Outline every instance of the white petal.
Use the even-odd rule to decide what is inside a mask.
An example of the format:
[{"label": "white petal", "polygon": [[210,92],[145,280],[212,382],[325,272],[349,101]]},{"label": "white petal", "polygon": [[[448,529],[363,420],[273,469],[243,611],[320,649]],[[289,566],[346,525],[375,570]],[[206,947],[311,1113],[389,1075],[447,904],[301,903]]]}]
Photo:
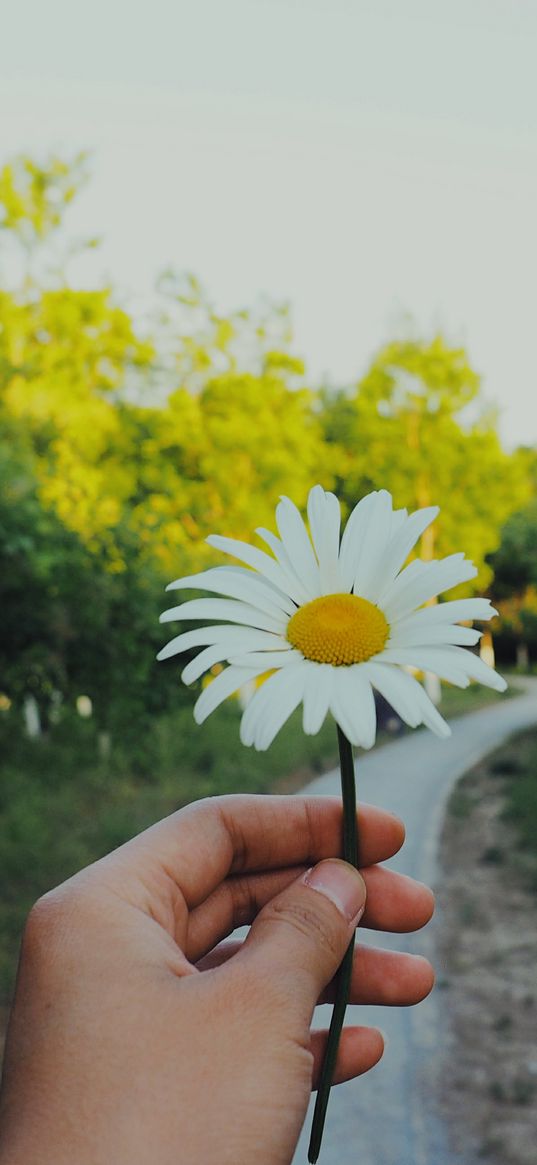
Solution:
[{"label": "white petal", "polygon": [[456,646],[444,648],[457,665],[466,670],[466,674],[477,682],[501,692],[507,689],[507,682],[475,653]]},{"label": "white petal", "polygon": [[443,623],[452,623],[471,620],[486,621],[498,614],[488,599],[478,598],[440,602],[414,612],[396,623],[397,629],[418,628],[427,627]]},{"label": "white petal", "polygon": [[246,744],[253,743],[256,749],[263,751],[268,748],[280,729],[298,705],[302,698],[304,678],[304,669],[302,663],[280,670],[266,680],[250,702],[243,715],[241,727],[241,740]]},{"label": "white petal", "polygon": [[449,726],[443,718],[423,688],[414,677],[407,677],[411,679],[416,686],[416,699],[420,703],[422,720],[425,725],[437,735],[442,738],[448,738],[451,734],[451,730]]},{"label": "white petal", "polygon": [[227,619],[239,624],[244,624],[279,634],[284,633],[288,621],[286,617],[276,618],[265,613],[252,606],[230,599],[199,599],[190,601],[166,611],[159,617],[162,623],[178,620],[191,619]]},{"label": "white petal", "polygon": [[408,516],[408,512],[406,508],[403,508],[392,513],[391,530],[391,536],[393,537],[404,523]]},{"label": "white petal", "polygon": [[[256,667],[262,654],[259,649],[266,645],[263,638],[275,640],[275,636],[269,636],[264,632],[241,627],[233,627],[234,635],[223,641],[209,646],[186,665],[181,676],[184,683],[189,684],[193,682],[216,663],[227,661],[238,666]],[[267,658],[287,656],[289,652],[289,645],[287,641],[281,639],[278,645],[282,650],[267,652]],[[267,671],[270,666],[278,665],[267,665]]]},{"label": "white petal", "polygon": [[412,727],[416,727],[423,722],[438,735],[445,737],[450,735],[450,729],[438,712],[422,687],[413,676],[389,664],[374,663],[370,661],[363,666],[374,685],[406,723]]},{"label": "white petal", "polygon": [[157,660],[163,660],[195,647],[220,643],[229,644],[237,641],[237,636],[241,636],[241,644],[245,650],[277,649],[281,644],[287,646],[288,641],[274,634],[249,627],[239,627],[235,625],[225,624],[198,628],[181,634],[172,639],[157,655]]},{"label": "white petal", "polygon": [[376,713],[372,688],[360,665],[355,665],[348,667],[340,667],[334,668],[331,709],[336,721],[351,743],[369,749],[374,744],[376,731]]},{"label": "white petal", "polygon": [[237,540],[216,535],[211,535],[205,540],[213,547],[241,560],[256,571],[275,586],[282,594],[287,595],[299,604],[305,600],[300,588],[296,591],[296,581],[290,573],[285,570],[279,562],[258,548]]},{"label": "white petal", "polygon": [[375,496],[375,500],[364,535],[362,549],[354,582],[354,593],[371,601],[376,601],[379,581],[379,565],[390,542],[392,522],[392,497],[387,491],[380,491]]},{"label": "white petal", "polygon": [[265,711],[265,704],[264,700],[260,698],[268,682],[268,678],[262,684],[254,693],[248,703],[241,719],[240,732],[240,739],[243,744],[248,747],[252,746],[256,736],[258,724],[261,724]]},{"label": "white petal", "polygon": [[258,668],[262,667],[267,671],[284,667],[303,660],[302,653],[292,648],[290,644],[287,644],[287,650],[282,650],[271,652],[256,651],[250,652],[239,652],[229,655],[229,662],[237,666]]},{"label": "white petal", "polygon": [[333,493],[326,492],[318,485],[310,490],[307,509],[312,539],[319,565],[322,593],[327,594],[340,593],[342,588],[339,566],[339,536],[341,516],[339,501]]},{"label": "white petal", "polygon": [[301,702],[303,695],[303,689],[304,677],[302,663],[296,668],[289,668],[275,674],[272,678],[278,681],[278,693],[273,689],[270,706],[265,720],[258,730],[255,745],[258,750],[263,751],[269,747],[277,734]]},{"label": "white petal", "polygon": [[363,665],[364,672],[375,687],[402,719],[411,727],[417,727],[421,722],[420,709],[416,700],[412,679],[408,674],[391,664],[376,663],[369,661]]},{"label": "white petal", "polygon": [[353,587],[363,547],[365,534],[370,519],[370,515],[375,505],[376,493],[371,493],[359,501],[350,514],[344,529],[341,541],[340,556],[340,569],[343,592],[350,592]]},{"label": "white petal", "polygon": [[181,674],[181,678],[184,684],[188,685],[198,679],[203,674],[216,664],[228,659],[228,650],[227,645],[221,644],[208,646],[186,665]]},{"label": "white petal", "polygon": [[303,722],[303,729],[305,734],[314,735],[320,730],[330,706],[333,681],[333,669],[331,665],[319,664],[308,661],[304,665]]},{"label": "white petal", "polygon": [[233,667],[228,667],[209,684],[203,691],[194,706],[194,719],[199,725],[226,699],[232,695],[247,681],[256,677],[257,673],[251,669],[244,669]]},{"label": "white petal", "polygon": [[288,596],[281,595],[272,585],[250,570],[239,567],[220,566],[200,573],[175,580],[166,587],[166,591],[198,588],[247,602],[277,617],[284,613],[288,615],[294,614],[296,607]]},{"label": "white petal", "polygon": [[[425,584],[430,579],[436,563],[431,561],[427,562],[420,559],[413,559],[399,574],[383,594],[380,606],[388,618],[388,610],[392,622],[402,620],[410,613],[414,613],[418,603],[413,604],[407,612],[408,603],[406,601],[408,595],[412,596],[414,587],[418,591],[419,587]],[[399,610],[404,610],[404,614],[399,614]]]},{"label": "white petal", "polygon": [[419,538],[439,513],[439,507],[435,506],[422,509],[415,512],[403,522],[397,532],[393,535],[385,552],[380,561],[377,582],[377,601],[382,604],[382,598],[405,562],[410,552]]},{"label": "white petal", "polygon": [[446,647],[416,647],[412,648],[402,648],[386,649],[377,656],[373,657],[374,662],[393,663],[402,666],[411,666],[421,670],[434,672],[442,678],[460,687],[467,687],[469,682],[467,669],[461,667],[460,662],[454,661],[449,652],[460,649]]},{"label": "white petal", "polygon": [[482,636],[481,631],[470,628],[441,623],[436,626],[423,626],[404,628],[396,624],[392,629],[387,645],[388,648],[395,647],[441,645],[453,645],[474,646]]},{"label": "white petal", "polygon": [[271,549],[288,580],[288,593],[298,605],[302,605],[318,595],[310,591],[297,576],[283,543],[271,532],[262,527],[256,528],[256,533]]},{"label": "white petal", "polygon": [[[424,561],[418,558],[411,561],[397,577],[392,585],[394,589],[398,588],[404,584],[399,580],[403,580],[405,585],[412,580],[423,577],[428,570],[432,567],[433,563]],[[388,601],[387,594],[384,597],[383,602]],[[391,597],[392,587],[389,591]]]},{"label": "white petal", "polygon": [[477,573],[477,568],[460,553],[437,561],[422,563],[423,570],[411,577],[405,574],[410,567],[406,568],[394,582],[387,595],[383,597],[382,608],[389,623],[401,619],[411,611],[427,602],[438,594],[474,577]]},{"label": "white petal", "polygon": [[320,578],[320,572],[306,528],[297,507],[286,497],[282,498],[276,509],[276,519],[282,542],[295,573],[304,586],[313,597],[320,596],[322,592]]},{"label": "white petal", "polygon": [[[405,595],[412,584],[429,577],[431,571],[436,562],[426,562],[420,559],[414,559],[402,570],[384,593],[382,599],[382,608],[385,613],[393,608],[395,611],[398,598]],[[402,619],[406,616],[396,614],[392,618]]]}]

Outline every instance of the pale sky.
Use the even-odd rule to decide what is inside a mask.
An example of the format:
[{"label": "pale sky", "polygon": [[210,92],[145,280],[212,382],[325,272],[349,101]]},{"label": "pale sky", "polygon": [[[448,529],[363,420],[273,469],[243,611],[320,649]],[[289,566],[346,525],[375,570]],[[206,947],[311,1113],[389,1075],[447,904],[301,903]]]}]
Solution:
[{"label": "pale sky", "polygon": [[537,0],[157,0],[139,5],[133,0],[22,0],[3,12],[0,78],[0,160],[16,152],[93,150],[93,180],[70,217],[73,233],[103,235],[103,247],[76,272],[86,283],[106,276],[135,298],[146,299],[158,271],[169,265],[197,273],[222,311],[250,304],[261,294],[291,302],[297,352],[305,357],[311,379],[327,376],[334,383],[351,382],[363,373],[373,352],[409,315],[424,332],[440,326],[452,341],[465,343],[489,398],[500,406],[503,441],[537,443],[537,376],[535,356],[537,244]]}]

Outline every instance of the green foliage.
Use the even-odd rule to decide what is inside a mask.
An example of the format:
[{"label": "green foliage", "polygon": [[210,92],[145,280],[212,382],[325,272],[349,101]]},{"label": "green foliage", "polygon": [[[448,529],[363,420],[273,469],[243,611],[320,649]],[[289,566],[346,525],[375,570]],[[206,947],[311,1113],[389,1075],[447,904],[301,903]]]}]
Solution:
[{"label": "green foliage", "polygon": [[45,239],[62,225],[65,211],[88,179],[87,156],[82,152],[70,161],[53,155],[43,164],[39,164],[29,157],[19,156],[0,170],[0,228],[12,233],[29,249]]},{"label": "green foliage", "polygon": [[94,551],[106,547],[117,567],[113,532],[132,493],[133,483],[127,460],[122,423],[123,413],[131,408],[120,399],[129,389],[129,383],[150,363],[152,348],[137,337],[131,319],[113,303],[109,291],[79,292],[65,288],[61,291],[28,292],[28,296],[0,293],[0,368],[3,408],[12,425],[18,424],[32,450],[42,503],[54,508],[60,520]]},{"label": "green foliage", "polygon": [[536,495],[526,507],[510,516],[502,530],[500,547],[489,560],[494,573],[494,595],[499,600],[522,594],[529,587],[537,588],[537,490]]},{"label": "green foliage", "polygon": [[138,560],[137,545],[131,532],[118,527],[114,532],[114,548],[126,570],[113,570],[105,553],[95,554],[74,531],[62,522],[55,508],[40,499],[34,457],[22,429],[7,415],[0,432],[0,609],[2,613],[0,660],[3,692],[18,703],[29,693],[37,699],[45,725],[55,692],[72,701],[81,691],[92,698],[101,726],[119,728],[136,713],[138,722],[168,700],[166,678],[154,659],[162,638],[158,626],[161,586],[160,576]]},{"label": "green foliage", "polygon": [[157,285],[159,296],[155,325],[158,333],[162,372],[166,378],[164,390],[166,396],[170,385],[176,380],[194,394],[212,378],[222,373],[233,373],[247,370],[258,375],[268,372],[278,372],[286,375],[289,384],[296,388],[304,374],[304,363],[288,352],[292,337],[289,306],[261,300],[253,307],[237,310],[225,316],[216,310],[207,291],[196,276],[191,273],[179,273],[170,268],[160,276]]},{"label": "green foliage", "polygon": [[[537,480],[534,486],[534,496],[526,507],[511,515],[502,530],[500,546],[489,560],[494,576],[491,590],[501,616],[501,643],[524,644],[535,652],[537,648]],[[534,474],[537,460],[534,455],[529,467]]]},{"label": "green foliage", "polygon": [[348,503],[372,489],[388,488],[399,505],[413,508],[440,503],[441,517],[423,537],[421,555],[427,558],[454,553],[463,547],[479,568],[479,577],[463,589],[481,591],[489,583],[492,573],[485,556],[497,547],[502,523],[528,496],[527,476],[519,462],[502,451],[492,419],[481,411],[474,423],[467,422],[462,411],[478,404],[479,378],[469,364],[465,350],[450,347],[441,335],[429,341],[418,339],[392,342],[378,353],[365,377],[351,395],[341,393],[324,399],[323,419],[326,437],[332,448],[334,461],[338,464],[337,491]]},{"label": "green foliage", "polygon": [[[250,539],[256,526],[273,523],[274,504],[281,493],[287,493],[302,504],[322,462],[322,440],[319,422],[313,411],[312,394],[303,389],[291,392],[279,372],[271,370],[262,375],[227,373],[211,379],[198,395],[193,396],[183,387],[171,395],[166,412],[162,418],[159,450],[160,482],[176,481],[181,493],[169,491],[169,506],[159,505],[161,546],[174,550],[167,568],[183,570],[189,563],[207,559],[211,553],[202,541],[212,531],[225,528],[232,536]],[[171,520],[172,529],[168,535],[165,528]]]},{"label": "green foliage", "polygon": [[0,435],[0,605],[3,625],[0,646],[0,666],[4,691],[14,700],[31,693],[44,705],[50,702],[54,690],[63,690],[66,682],[64,650],[72,633],[67,593],[78,584],[83,584],[92,562],[74,536],[62,524],[55,513],[42,507],[38,497],[38,484],[33,472],[31,453],[21,431],[8,416],[4,420]]}]

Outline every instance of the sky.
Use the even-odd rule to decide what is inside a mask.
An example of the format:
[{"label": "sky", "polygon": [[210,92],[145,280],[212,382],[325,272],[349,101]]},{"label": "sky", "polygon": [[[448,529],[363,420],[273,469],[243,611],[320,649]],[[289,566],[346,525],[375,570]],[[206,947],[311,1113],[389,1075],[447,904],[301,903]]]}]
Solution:
[{"label": "sky", "polygon": [[535,356],[537,256],[537,3],[533,0],[154,0],[92,0],[91,6],[72,0],[22,0],[3,15],[0,78],[0,162],[15,152],[91,151],[92,180],[71,212],[72,233],[102,236],[100,251],[80,263],[75,276],[87,283],[109,278],[135,302],[147,299],[159,271],[168,266],[197,273],[222,312],[249,305],[261,295],[291,303],[296,352],[305,357],[310,377],[340,384],[357,380],[380,345],[409,326],[426,336],[440,327],[453,343],[466,345],[474,367],[482,374],[485,398],[499,407],[500,431],[505,444],[537,443],[537,374]]}]

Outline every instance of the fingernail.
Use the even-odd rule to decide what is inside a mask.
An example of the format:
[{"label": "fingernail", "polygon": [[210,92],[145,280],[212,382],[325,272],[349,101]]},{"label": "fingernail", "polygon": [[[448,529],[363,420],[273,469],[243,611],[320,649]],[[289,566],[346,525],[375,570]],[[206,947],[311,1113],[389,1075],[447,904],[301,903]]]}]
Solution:
[{"label": "fingernail", "polygon": [[330,899],[347,921],[357,923],[364,912],[366,895],[366,887],[364,881],[359,872],[346,863],[333,858],[322,862],[306,872],[303,879],[306,885],[323,894]]}]

